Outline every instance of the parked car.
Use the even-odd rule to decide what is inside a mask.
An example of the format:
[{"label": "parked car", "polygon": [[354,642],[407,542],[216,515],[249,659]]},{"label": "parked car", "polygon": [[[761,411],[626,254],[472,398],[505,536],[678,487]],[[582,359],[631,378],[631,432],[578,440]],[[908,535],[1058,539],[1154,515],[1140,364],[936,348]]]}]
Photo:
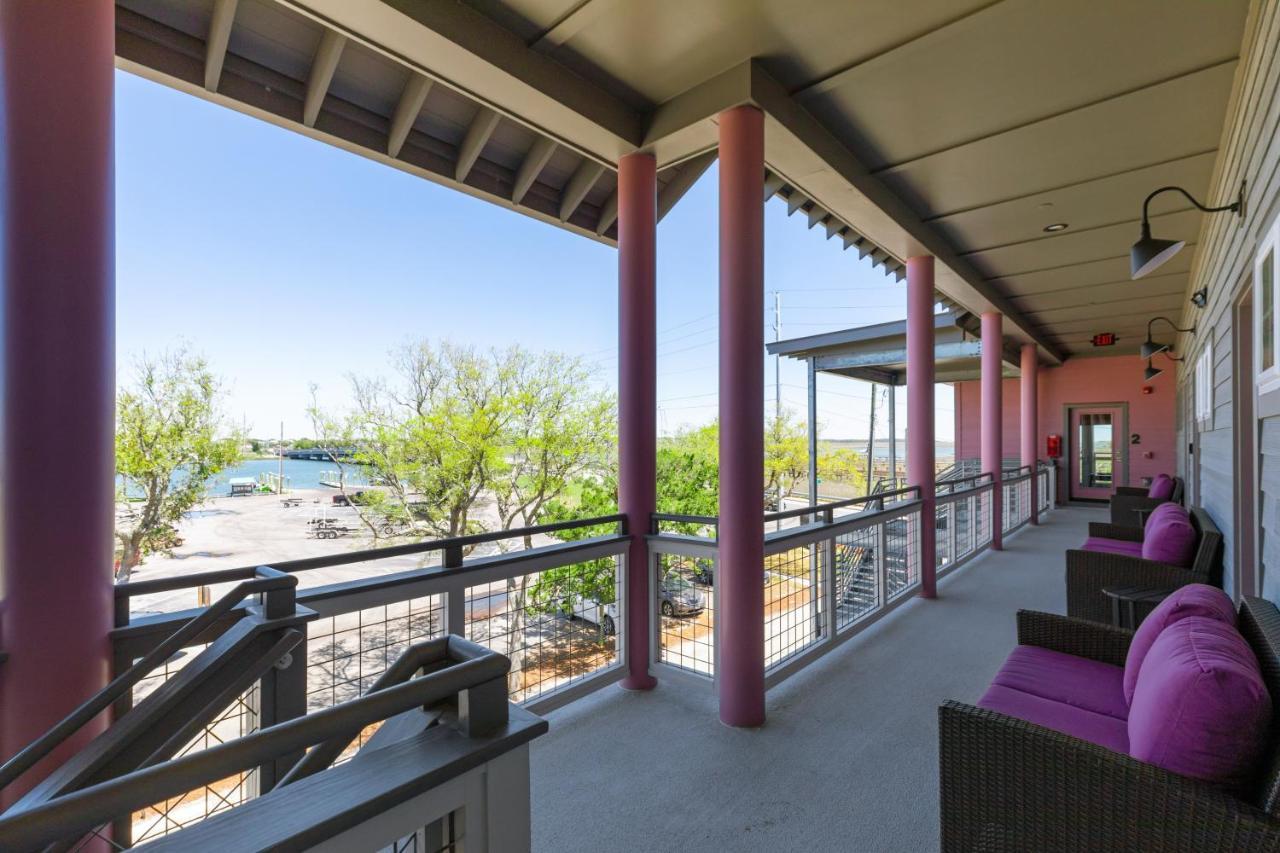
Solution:
[{"label": "parked car", "polygon": [[[696,584],[679,572],[668,572],[659,584],[660,603],[659,608],[663,616],[676,617],[695,615],[705,609],[705,595]],[[618,611],[616,602],[603,604],[594,599],[573,596],[570,617],[598,625],[605,636],[615,635]]]}]

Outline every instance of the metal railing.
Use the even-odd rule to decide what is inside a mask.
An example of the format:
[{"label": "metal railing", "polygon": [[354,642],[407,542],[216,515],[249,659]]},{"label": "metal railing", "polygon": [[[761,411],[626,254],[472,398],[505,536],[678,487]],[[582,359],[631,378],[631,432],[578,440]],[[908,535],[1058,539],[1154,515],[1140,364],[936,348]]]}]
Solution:
[{"label": "metal railing", "polygon": [[[294,652],[302,663],[275,673],[228,705],[227,715],[211,723],[174,759],[182,762],[295,717],[322,715],[378,690],[406,650],[454,634],[511,659],[506,678],[507,698],[536,712],[548,710],[617,680],[624,672],[626,626],[626,554],[631,538],[620,515],[614,515],[505,531],[175,577],[119,584],[114,642],[118,687],[107,696],[118,715],[182,669],[182,653],[208,646],[245,615],[245,604],[229,597],[211,608],[131,618],[131,602],[139,596],[225,583],[254,593],[264,580],[296,587],[298,574],[334,566],[368,567],[371,573],[351,580],[297,590],[296,605],[307,612],[305,651]],[[915,487],[762,515],[765,682],[771,687],[907,601],[920,584],[923,500]],[[718,518],[654,513],[648,535],[651,579],[651,658],[657,666],[713,680],[717,672]],[[974,474],[938,482],[935,500],[938,576],[950,572],[988,547],[996,489],[989,475]],[[164,837],[272,791],[284,770],[244,783],[250,768],[136,806],[135,821],[150,821],[136,840]],[[1001,490],[1008,532],[1030,515],[1030,481],[1037,478],[1042,511],[1053,506],[1054,469],[1009,471]],[[612,526],[612,532],[507,552],[503,549],[545,534],[598,532]],[[340,764],[377,733],[377,722],[354,731],[331,759]],[[439,556],[439,564],[382,574],[380,564],[409,556]],[[500,553],[479,556],[477,548],[492,543]],[[136,674],[150,672],[159,661],[163,667],[145,683]]]},{"label": "metal railing", "polygon": [[[509,662],[504,656],[454,637],[407,647],[393,676],[367,695],[304,717],[283,722],[228,743],[93,784],[78,792],[7,814],[0,822],[0,850],[26,850],[71,844],[118,816],[139,810],[159,797],[169,798],[314,746],[309,756],[257,803],[158,841],[153,849],[213,849],[226,847],[228,837],[254,837],[256,846],[273,849],[299,849],[332,839],[358,837],[396,846],[409,830],[416,835],[417,828],[466,808],[491,809],[508,804],[438,796],[433,808],[415,808],[410,815],[397,817],[397,806],[411,802],[427,788],[435,792],[472,772],[519,772],[522,761],[527,791],[527,743],[547,730],[546,722],[508,707],[505,683]],[[421,737],[443,747],[434,753],[415,749],[413,761],[396,760],[404,751],[391,742],[354,767],[325,770],[335,753],[365,729],[395,718],[401,723],[396,739],[412,750]],[[527,797],[522,811],[513,798],[511,814],[495,816],[494,825],[504,818],[523,830],[527,845]],[[506,849],[481,833],[467,836],[467,849]],[[516,750],[521,758],[509,767],[500,767],[502,756]],[[444,714],[450,715],[449,725],[432,726]]]},{"label": "metal railing", "polygon": [[[294,586],[299,581],[291,575],[334,566],[367,567],[371,576],[299,590],[296,604],[313,612],[304,650],[294,653],[304,662],[291,677],[270,686],[274,702],[292,709],[294,715],[313,714],[364,695],[410,645],[452,634],[471,640],[511,659],[508,687],[511,700],[540,713],[622,677],[625,629],[625,554],[629,541],[620,515],[602,517],[277,563],[270,571]],[[126,583],[116,587],[118,625],[113,634],[117,670],[126,670],[139,656],[155,657],[162,643],[168,659],[177,650],[166,638],[196,617],[200,630],[185,632],[179,645],[190,653],[228,629],[239,613],[234,607],[130,617],[130,600],[141,595],[236,582],[261,571],[255,566]],[[238,775],[151,805],[134,815],[130,830],[138,841],[161,837],[253,799],[271,786]],[[257,687],[231,705],[228,714],[210,724],[181,754],[194,753],[228,740],[248,735],[262,728],[263,689]],[[489,542],[512,548],[538,535],[613,526],[613,533],[484,556],[473,556],[475,547]],[[409,555],[439,554],[440,565],[382,574],[379,564]],[[357,736],[337,761],[348,759],[377,729],[371,728]],[[184,661],[178,660],[159,675],[175,675]],[[130,707],[127,695],[116,703],[117,714]],[[156,676],[146,688],[157,689],[165,678]]]}]

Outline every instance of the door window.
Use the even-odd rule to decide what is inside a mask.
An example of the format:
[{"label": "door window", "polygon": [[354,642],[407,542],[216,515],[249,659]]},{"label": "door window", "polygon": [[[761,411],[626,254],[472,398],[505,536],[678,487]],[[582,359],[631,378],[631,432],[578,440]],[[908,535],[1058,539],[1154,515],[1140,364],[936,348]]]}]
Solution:
[{"label": "door window", "polygon": [[1113,464],[1114,460],[1112,415],[1108,413],[1093,413],[1080,415],[1077,440],[1078,454],[1079,485],[1088,488],[1109,488],[1113,481]]}]

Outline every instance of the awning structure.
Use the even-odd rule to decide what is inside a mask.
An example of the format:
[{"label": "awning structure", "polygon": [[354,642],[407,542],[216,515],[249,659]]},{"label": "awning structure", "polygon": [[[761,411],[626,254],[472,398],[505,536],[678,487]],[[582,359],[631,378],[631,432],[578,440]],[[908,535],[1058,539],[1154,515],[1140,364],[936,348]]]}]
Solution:
[{"label": "awning structure", "polygon": [[[906,367],[906,321],[902,320],[774,342],[767,345],[768,353],[811,363],[813,372],[833,374],[891,386],[905,385]],[[966,330],[963,316],[942,312],[935,317],[935,380],[940,383],[980,379],[981,340]],[[1007,347],[1002,356],[1005,377],[1020,376],[1018,353]]]}]

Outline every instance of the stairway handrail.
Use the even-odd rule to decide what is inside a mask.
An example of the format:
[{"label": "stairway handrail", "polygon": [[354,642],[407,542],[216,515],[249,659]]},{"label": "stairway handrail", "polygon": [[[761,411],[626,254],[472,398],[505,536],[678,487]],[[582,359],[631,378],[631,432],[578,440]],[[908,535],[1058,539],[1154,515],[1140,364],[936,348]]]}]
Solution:
[{"label": "stairway handrail", "polygon": [[484,656],[456,659],[460,637],[446,637],[446,654],[452,665],[400,684],[266,728],[192,754],[138,770],[16,812],[11,811],[0,817],[0,847],[7,849],[35,849],[81,834],[117,817],[243,771],[278,756],[295,752],[336,737],[358,734],[365,727],[418,707],[430,706],[499,678],[504,686],[511,660],[486,648]]},{"label": "stairway handrail", "polygon": [[189,621],[47,731],[0,766],[0,791],[13,783],[78,731],[117,701],[161,664],[217,622],[220,618],[240,604],[247,596],[297,587],[297,578],[266,566],[256,568],[257,578],[239,583],[199,615]]}]

